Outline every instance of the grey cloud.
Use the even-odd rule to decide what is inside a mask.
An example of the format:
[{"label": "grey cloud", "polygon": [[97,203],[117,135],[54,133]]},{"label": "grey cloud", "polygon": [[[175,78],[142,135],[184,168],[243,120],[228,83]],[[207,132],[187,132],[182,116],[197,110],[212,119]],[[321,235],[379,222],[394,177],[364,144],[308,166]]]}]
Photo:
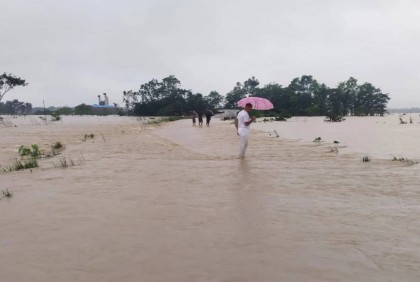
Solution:
[{"label": "grey cloud", "polygon": [[54,0],[32,1],[17,0],[13,1],[0,0],[1,7],[6,10],[1,19],[0,32],[3,42],[0,53],[1,71],[11,72],[26,79],[31,85],[13,91],[6,98],[17,98],[40,106],[43,99],[50,105],[73,105],[96,102],[96,95],[103,92],[109,93],[111,101],[121,103],[122,90],[138,89],[139,85],[153,78],[162,78],[170,74],[177,75],[184,87],[205,94],[214,89],[224,94],[232,88],[236,81],[243,81],[254,74],[263,84],[273,82],[286,85],[296,76],[310,74],[331,87],[351,76],[358,78],[360,82],[368,81],[388,92],[392,99],[389,106],[396,107],[420,105],[417,68],[420,59],[417,55],[420,41],[417,35],[420,28],[420,4],[415,1],[333,1],[279,1],[273,0],[251,1],[228,0],[205,1],[201,0],[113,1],[58,1]]}]

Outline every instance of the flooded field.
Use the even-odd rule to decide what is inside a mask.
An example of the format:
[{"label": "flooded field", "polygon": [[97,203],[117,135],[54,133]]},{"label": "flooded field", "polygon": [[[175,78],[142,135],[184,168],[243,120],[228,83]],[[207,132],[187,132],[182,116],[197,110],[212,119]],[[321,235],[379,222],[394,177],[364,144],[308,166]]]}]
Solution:
[{"label": "flooded field", "polygon": [[[146,124],[146,120],[127,117],[63,117],[62,121],[45,123],[34,117],[10,119],[17,127],[0,127],[0,166],[6,168],[19,158],[18,147],[38,144],[46,153],[57,140],[66,145],[59,155],[38,159],[39,168],[0,173],[0,190],[8,189],[14,193],[13,197],[0,199],[0,262],[3,281],[274,281],[420,281],[420,218],[420,166],[414,162],[420,157],[416,141],[419,137],[420,119],[414,116],[412,124],[399,124],[398,116],[393,115],[382,118],[349,118],[343,123],[324,123],[321,118],[294,118],[286,122],[253,123],[246,160],[238,160],[239,141],[232,122],[213,119],[210,127],[193,127],[188,119],[157,126]],[[74,162],[74,166],[63,167],[58,165],[63,157]],[[392,161],[392,155],[410,158],[413,162]],[[364,155],[372,156],[371,162],[361,162]],[[274,129],[280,134],[279,139],[270,134]],[[314,143],[315,137],[321,137],[324,142]],[[93,138],[85,138],[85,134],[94,134]]]}]

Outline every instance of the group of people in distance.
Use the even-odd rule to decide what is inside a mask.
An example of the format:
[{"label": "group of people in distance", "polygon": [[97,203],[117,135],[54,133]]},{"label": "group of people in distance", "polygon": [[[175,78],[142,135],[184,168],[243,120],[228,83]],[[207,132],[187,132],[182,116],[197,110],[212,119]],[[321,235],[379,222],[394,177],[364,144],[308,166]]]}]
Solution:
[{"label": "group of people in distance", "polygon": [[[203,113],[201,112],[192,111],[191,116],[192,114],[192,122],[194,127],[196,125],[196,121],[198,118],[198,123],[199,127],[202,127],[203,125]],[[213,117],[213,112],[210,110],[206,110],[205,116],[206,118],[206,126],[210,126],[210,122],[212,115]]]}]

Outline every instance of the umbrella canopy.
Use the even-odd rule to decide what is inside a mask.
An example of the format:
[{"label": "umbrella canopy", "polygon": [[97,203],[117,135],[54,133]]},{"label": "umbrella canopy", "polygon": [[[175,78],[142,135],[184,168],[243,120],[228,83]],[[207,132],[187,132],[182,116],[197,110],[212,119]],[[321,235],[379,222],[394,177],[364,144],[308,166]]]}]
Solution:
[{"label": "umbrella canopy", "polygon": [[237,102],[237,105],[244,108],[247,103],[251,103],[253,107],[253,109],[258,110],[269,110],[274,108],[273,104],[268,100],[264,98],[258,97],[246,97]]}]

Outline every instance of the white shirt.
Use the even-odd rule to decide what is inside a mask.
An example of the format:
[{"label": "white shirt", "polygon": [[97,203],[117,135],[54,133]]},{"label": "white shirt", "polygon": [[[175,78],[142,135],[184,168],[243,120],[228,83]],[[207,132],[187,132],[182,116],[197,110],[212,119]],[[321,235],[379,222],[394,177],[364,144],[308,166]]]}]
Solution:
[{"label": "white shirt", "polygon": [[239,112],[237,116],[238,122],[238,130],[241,129],[250,129],[250,125],[246,126],[245,123],[250,121],[250,118],[248,112],[244,110],[243,110]]}]

